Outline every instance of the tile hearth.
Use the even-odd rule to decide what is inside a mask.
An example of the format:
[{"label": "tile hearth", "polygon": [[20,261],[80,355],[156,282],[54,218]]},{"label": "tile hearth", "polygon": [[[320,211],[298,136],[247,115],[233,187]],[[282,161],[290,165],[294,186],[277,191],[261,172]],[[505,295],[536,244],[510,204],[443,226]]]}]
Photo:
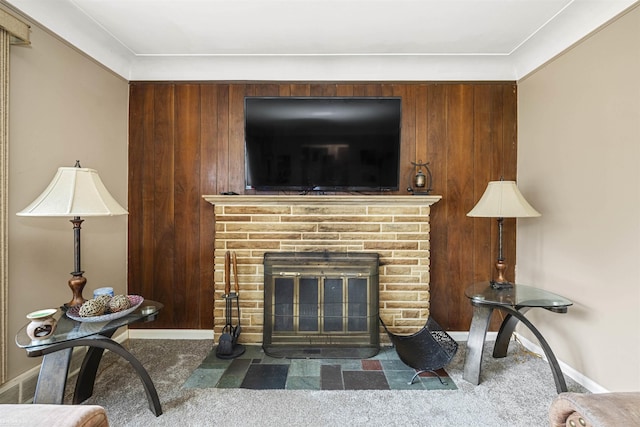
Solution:
[{"label": "tile hearth", "polygon": [[446,384],[441,384],[440,380],[431,373],[421,374],[412,385],[407,384],[416,371],[400,361],[393,347],[383,347],[377,355],[368,359],[296,359],[274,358],[266,355],[260,346],[247,344],[245,353],[237,358],[224,360],[216,357],[215,347],[185,383],[184,388],[231,388],[309,390],[456,390],[456,385],[444,369],[437,372]]}]

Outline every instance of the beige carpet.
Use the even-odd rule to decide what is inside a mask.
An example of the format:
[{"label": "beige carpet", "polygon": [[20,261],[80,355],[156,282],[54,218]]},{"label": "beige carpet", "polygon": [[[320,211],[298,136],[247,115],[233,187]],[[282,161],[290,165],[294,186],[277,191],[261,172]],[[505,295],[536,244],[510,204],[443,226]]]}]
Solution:
[{"label": "beige carpet", "polygon": [[[447,369],[459,390],[397,391],[307,391],[283,390],[211,389],[184,388],[183,384],[215,345],[212,341],[192,340],[130,340],[124,344],[139,359],[149,372],[157,388],[164,414],[157,418],[150,412],[142,384],[131,367],[123,360],[111,353],[106,353],[102,361],[93,396],[84,403],[104,405],[112,426],[323,426],[548,426],[547,409],[557,392],[549,366],[546,362],[523,351],[516,342],[511,343],[509,357],[502,359],[491,358],[492,343],[487,343],[483,363],[482,384],[475,386],[461,379],[465,347],[462,342],[458,353]],[[584,392],[583,388],[567,377],[569,391]]]}]

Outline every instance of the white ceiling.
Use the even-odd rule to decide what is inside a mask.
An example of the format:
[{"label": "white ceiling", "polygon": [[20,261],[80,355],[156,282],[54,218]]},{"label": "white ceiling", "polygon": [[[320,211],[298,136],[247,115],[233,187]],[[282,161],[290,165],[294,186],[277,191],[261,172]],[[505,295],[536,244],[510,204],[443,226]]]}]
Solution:
[{"label": "white ceiling", "polygon": [[518,80],[630,7],[639,0],[2,0],[128,80],[466,80]]}]

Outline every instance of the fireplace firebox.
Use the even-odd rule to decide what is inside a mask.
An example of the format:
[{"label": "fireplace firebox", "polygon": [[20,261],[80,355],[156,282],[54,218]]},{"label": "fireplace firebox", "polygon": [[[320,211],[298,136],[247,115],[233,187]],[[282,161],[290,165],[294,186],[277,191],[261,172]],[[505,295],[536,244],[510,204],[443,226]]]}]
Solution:
[{"label": "fireplace firebox", "polygon": [[378,285],[379,256],[375,253],[311,252],[278,252],[264,254],[264,313],[263,346],[266,353],[275,357],[304,358],[368,358],[379,352]]}]

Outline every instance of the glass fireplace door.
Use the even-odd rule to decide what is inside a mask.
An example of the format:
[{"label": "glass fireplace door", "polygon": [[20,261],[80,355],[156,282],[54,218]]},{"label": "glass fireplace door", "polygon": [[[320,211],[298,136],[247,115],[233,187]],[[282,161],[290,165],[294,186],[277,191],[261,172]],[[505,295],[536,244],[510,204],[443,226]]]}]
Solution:
[{"label": "glass fireplace door", "polygon": [[[266,253],[265,258],[265,285],[263,347],[268,354],[288,356],[288,348],[305,348],[308,352],[320,348],[362,348],[358,355],[378,353],[379,345],[378,309],[378,254],[328,254]],[[348,354],[335,351],[331,354]]]}]

